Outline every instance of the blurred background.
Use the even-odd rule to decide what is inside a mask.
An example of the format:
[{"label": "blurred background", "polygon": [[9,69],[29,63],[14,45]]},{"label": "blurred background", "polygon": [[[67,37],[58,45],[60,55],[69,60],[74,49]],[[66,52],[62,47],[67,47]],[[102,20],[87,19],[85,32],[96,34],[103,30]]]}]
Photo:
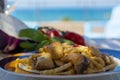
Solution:
[{"label": "blurred background", "polygon": [[17,18],[26,24],[28,27],[33,28],[40,26],[49,26],[57,28],[57,29],[74,31],[80,34],[85,35],[91,38],[120,38],[120,24],[119,20],[120,12],[119,3],[120,5],[120,0],[6,0],[5,5],[6,5],[5,10],[5,14],[13,16]]}]

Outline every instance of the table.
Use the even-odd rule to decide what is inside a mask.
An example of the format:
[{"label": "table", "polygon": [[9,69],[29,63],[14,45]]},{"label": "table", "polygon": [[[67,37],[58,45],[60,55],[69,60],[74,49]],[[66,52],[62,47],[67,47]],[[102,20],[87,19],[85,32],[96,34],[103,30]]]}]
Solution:
[{"label": "table", "polygon": [[103,39],[99,39],[93,38],[95,39],[90,39],[88,40],[88,44],[91,45],[95,46],[99,48],[109,49],[116,50],[120,50],[120,39],[107,39],[101,38]]}]

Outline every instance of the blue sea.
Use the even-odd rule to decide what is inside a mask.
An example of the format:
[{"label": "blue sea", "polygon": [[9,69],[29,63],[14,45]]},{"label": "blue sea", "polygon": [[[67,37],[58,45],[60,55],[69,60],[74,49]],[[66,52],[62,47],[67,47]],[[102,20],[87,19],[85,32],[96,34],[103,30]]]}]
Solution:
[{"label": "blue sea", "polygon": [[66,9],[60,8],[62,9],[58,9],[54,8],[56,9],[52,8],[54,9],[17,9],[12,13],[12,17],[13,16],[23,21],[59,21],[65,19],[63,18],[68,18],[69,20],[76,21],[93,21],[97,20],[104,21],[108,20],[110,18],[111,12],[112,9],[110,8],[95,8],[91,9],[87,8],[89,9],[82,8],[78,9],[80,8],[76,9],[76,8],[71,9],[71,8]]}]

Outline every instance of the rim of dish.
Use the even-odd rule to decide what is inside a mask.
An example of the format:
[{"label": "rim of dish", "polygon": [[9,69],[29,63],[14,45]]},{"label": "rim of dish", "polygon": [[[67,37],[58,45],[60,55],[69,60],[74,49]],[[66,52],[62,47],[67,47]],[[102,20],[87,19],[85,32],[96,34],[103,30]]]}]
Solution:
[{"label": "rim of dish", "polygon": [[[85,77],[89,78],[94,77],[104,76],[115,75],[120,74],[120,70],[113,71],[105,72],[98,73],[90,74],[81,74],[75,75],[77,74],[73,75],[45,75],[31,74],[25,74],[17,73],[3,69],[4,68],[0,67],[0,71],[6,72],[8,74],[12,74],[14,76],[21,76],[25,77],[28,76],[26,77],[39,78],[61,78],[59,79],[66,78],[87,78]],[[118,62],[118,66],[120,66],[120,59],[116,57],[113,58]],[[118,50],[111,50],[114,51],[120,51]],[[107,49],[103,49],[101,50],[105,50]],[[106,50],[110,50],[112,49],[108,49]]]}]

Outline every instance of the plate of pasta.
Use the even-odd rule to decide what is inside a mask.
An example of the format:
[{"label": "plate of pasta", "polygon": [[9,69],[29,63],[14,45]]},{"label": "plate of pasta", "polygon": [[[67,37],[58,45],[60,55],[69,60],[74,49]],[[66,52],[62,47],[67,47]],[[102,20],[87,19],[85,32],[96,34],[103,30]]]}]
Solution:
[{"label": "plate of pasta", "polygon": [[[115,78],[115,80],[119,80],[118,74],[119,76],[120,72],[120,59],[119,61],[120,55],[120,51],[111,50],[105,49],[98,49],[92,46],[88,46],[78,45],[77,46],[69,44],[70,43],[62,43],[58,41],[57,41],[47,45],[46,45],[39,49],[39,51],[34,54],[32,52],[31,54],[27,53],[21,56],[12,56],[5,58],[0,61],[0,72],[6,73],[11,75],[15,77],[20,77],[25,78],[22,80],[26,80],[29,78],[31,80],[57,80],[55,79],[62,80],[74,80],[72,79],[81,80],[103,80]],[[26,78],[27,76],[27,79]]]}]

